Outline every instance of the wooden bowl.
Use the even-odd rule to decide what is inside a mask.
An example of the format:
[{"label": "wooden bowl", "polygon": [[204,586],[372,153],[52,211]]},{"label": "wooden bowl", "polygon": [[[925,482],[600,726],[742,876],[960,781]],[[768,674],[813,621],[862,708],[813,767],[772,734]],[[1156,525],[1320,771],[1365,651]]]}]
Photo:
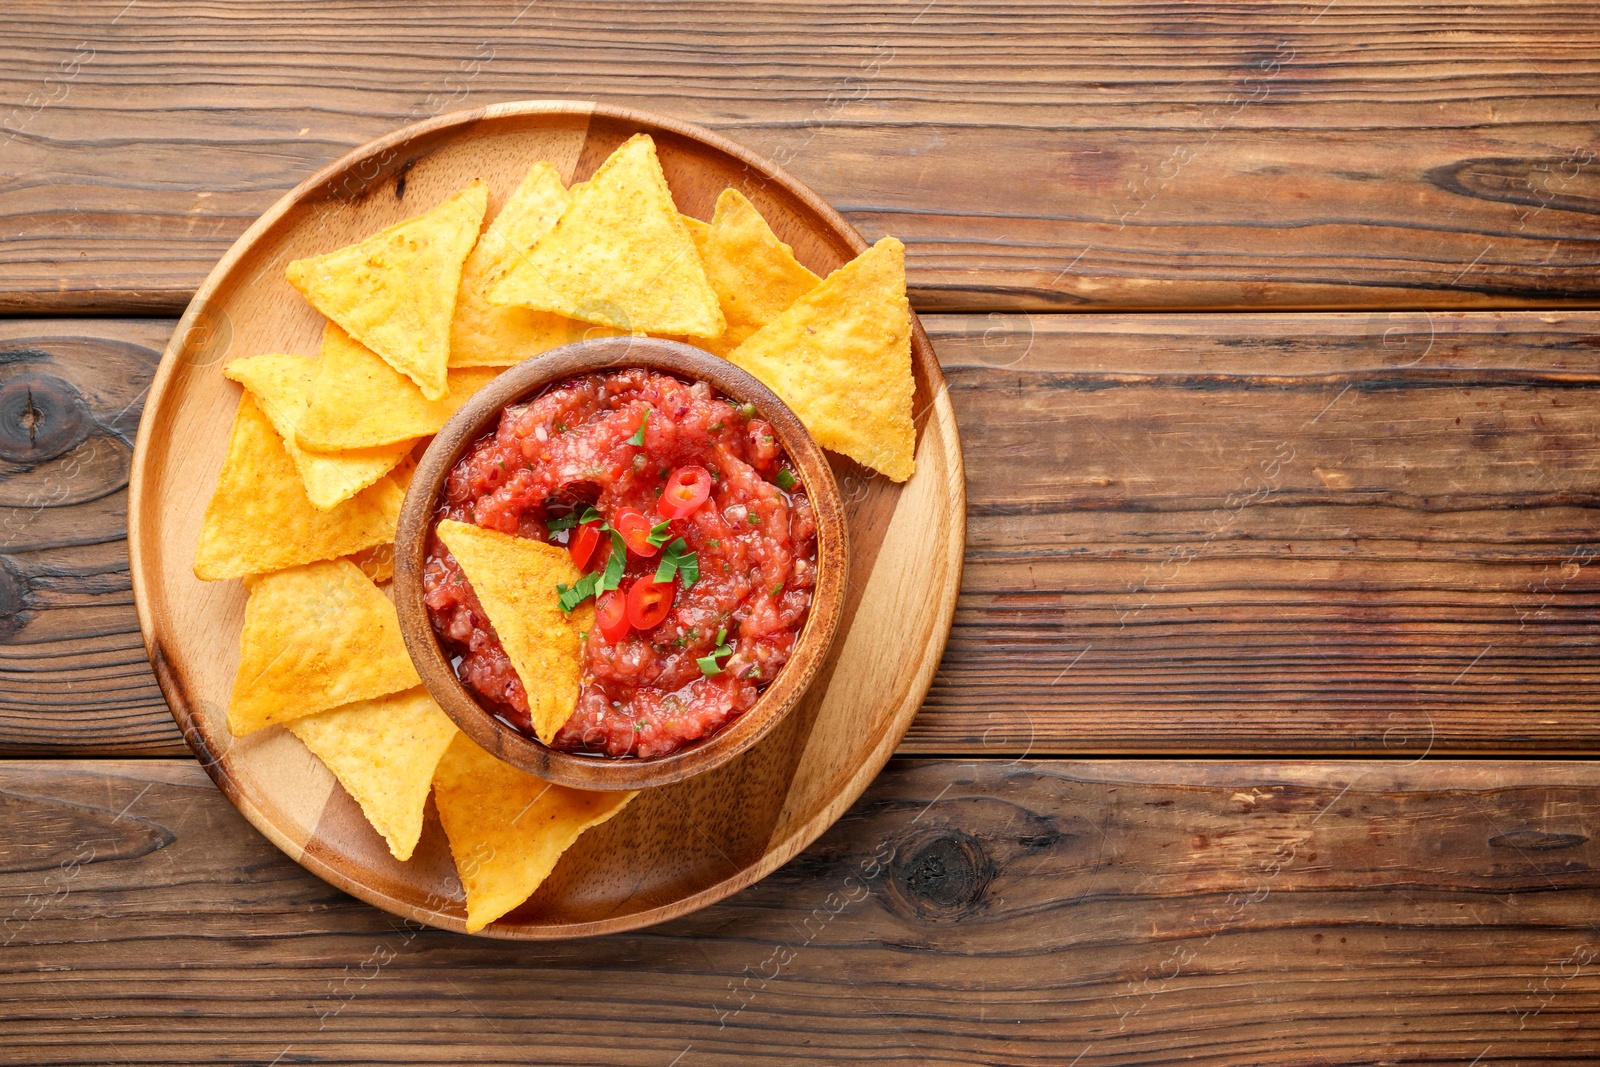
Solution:
[{"label": "wooden bowl", "polygon": [[[599,790],[635,790],[670,784],[717,767],[755,745],[798,703],[829,653],[843,607],[849,559],[844,506],[827,457],[790,409],[757,379],[723,359],[681,342],[645,337],[606,337],[568,344],[512,367],[473,396],[434,438],[415,470],[402,510],[395,542],[394,598],[406,644],[425,686],[453,721],[486,751],[540,778],[566,786]],[[804,484],[817,524],[817,576],[811,608],[790,658],[753,707],[717,731],[664,756],[649,758],[584,755],[555,750],[513,728],[477,701],[457,675],[434,630],[424,601],[423,570],[430,535],[450,471],[474,443],[495,428],[505,407],[531,398],[546,386],[579,374],[638,366],[705,382],[738,403],[750,403],[772,427]]]}]

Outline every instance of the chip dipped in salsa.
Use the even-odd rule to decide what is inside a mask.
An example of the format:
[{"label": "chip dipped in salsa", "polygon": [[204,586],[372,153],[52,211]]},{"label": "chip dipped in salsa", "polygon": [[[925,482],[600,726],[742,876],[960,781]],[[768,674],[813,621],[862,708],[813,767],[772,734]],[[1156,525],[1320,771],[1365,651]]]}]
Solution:
[{"label": "chip dipped in salsa", "polygon": [[[549,591],[566,612],[591,602],[596,615],[582,642],[582,678],[576,710],[552,741],[554,749],[610,756],[657,757],[713,733],[750,708],[788,659],[809,612],[816,575],[816,524],[803,485],[771,426],[751,407],[724,397],[708,385],[637,367],[571,377],[502,412],[497,428],[473,443],[450,472],[434,526],[445,518],[566,547],[582,578]],[[424,572],[425,598],[434,629],[454,659],[458,678],[505,721],[532,737],[528,695],[461,568],[435,533],[430,538]]]}]

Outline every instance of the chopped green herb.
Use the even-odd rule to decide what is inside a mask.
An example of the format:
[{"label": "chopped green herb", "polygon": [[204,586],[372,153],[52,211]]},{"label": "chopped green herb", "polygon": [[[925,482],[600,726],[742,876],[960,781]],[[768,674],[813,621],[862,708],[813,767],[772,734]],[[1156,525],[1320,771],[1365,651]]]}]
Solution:
[{"label": "chopped green herb", "polygon": [[670,523],[666,520],[652,527],[646,541],[652,546],[659,547],[665,543],[669,536]]},{"label": "chopped green herb", "polygon": [[621,534],[608,526],[602,528],[611,535],[612,549],[602,574],[598,574],[598,591],[603,592],[618,589],[623,572],[626,559],[626,546]]},{"label": "chopped green herb", "polygon": [[559,582],[555,587],[558,594],[558,604],[563,612],[569,614],[584,601],[595,595],[597,582],[600,578],[599,573],[591,573],[583,576],[569,587]]},{"label": "chopped green herb", "polygon": [[697,554],[687,549],[687,543],[680,537],[673,540],[666,548],[654,577],[655,582],[670,582],[675,574],[681,577],[683,587],[687,589],[697,582],[699,574]]},{"label": "chopped green herb", "polygon": [[720,548],[721,544],[720,539],[708,539],[705,543],[706,547],[711,548]]},{"label": "chopped green herb", "polygon": [[571,514],[553,519],[547,521],[547,530],[552,533],[572,529],[578,524],[576,516]]},{"label": "chopped green herb", "polygon": [[647,724],[643,721],[636,722],[634,727],[637,732],[642,732],[646,725]]},{"label": "chopped green herb", "polygon": [[739,409],[746,419],[754,418],[757,413],[754,403],[747,402],[740,405]]},{"label": "chopped green herb", "polygon": [[796,484],[796,480],[793,474],[787,468],[779,471],[775,479],[775,483],[781,489],[786,491],[790,489]]},{"label": "chopped green herb", "polygon": [[635,433],[628,439],[628,443],[637,446],[643,446],[646,425],[651,412],[648,407]]},{"label": "chopped green herb", "polygon": [[785,588],[784,583],[780,582],[771,589],[769,594],[771,598],[776,598],[780,596]]},{"label": "chopped green herb", "polygon": [[761,521],[760,515],[753,511],[748,513],[747,518],[748,522],[752,525],[759,525]]},{"label": "chopped green herb", "polygon": [[709,427],[710,431],[715,432],[721,432],[724,428],[724,423],[720,420]]},{"label": "chopped green herb", "polygon": [[722,673],[722,667],[718,665],[717,658],[732,654],[732,650],[726,643],[726,629],[718,631],[718,645],[711,653],[706,656],[698,658],[696,662],[705,676],[710,677]]},{"label": "chopped green herb", "polygon": [[568,427],[563,423],[557,422],[552,425],[558,435],[568,432]]}]

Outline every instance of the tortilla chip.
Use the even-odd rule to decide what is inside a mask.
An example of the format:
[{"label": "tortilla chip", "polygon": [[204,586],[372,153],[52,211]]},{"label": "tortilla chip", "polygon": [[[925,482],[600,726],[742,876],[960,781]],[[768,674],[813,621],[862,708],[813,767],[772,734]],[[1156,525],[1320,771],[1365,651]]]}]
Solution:
[{"label": "tortilla chip", "polygon": [[227,711],[230,731],[236,736],[329,709],[414,688],[421,682],[404,645],[395,608],[377,587],[347,560],[332,560],[265,575],[251,583],[241,640],[240,661]]},{"label": "tortilla chip", "polygon": [[292,721],[286,725],[334,774],[349,795],[356,800],[368,822],[384,837],[393,856],[400,861],[409,860],[422,832],[425,805],[436,766],[458,729],[423,687],[354,703]]},{"label": "tortilla chip", "polygon": [[394,569],[394,545],[390,543],[371,547],[360,552],[344,557],[360,569],[365,576],[377,585],[392,580]]},{"label": "tortilla chip", "polygon": [[284,444],[249,392],[240,399],[222,469],[205,513],[193,565],[196,577],[209,581],[269,572],[358,552],[371,546],[393,541],[404,493],[386,476],[329,511],[315,508]]},{"label": "tortilla chip", "polygon": [[575,710],[581,675],[580,631],[588,630],[593,615],[593,604],[580,605],[569,617],[559,607],[556,583],[571,585],[582,576],[565,550],[553,545],[445,519],[437,525],[437,534],[455,558],[482,605],[526,692],[532,723],[538,739],[547,745]]},{"label": "tortilla chip", "polygon": [[508,366],[556,347],[590,336],[614,335],[616,331],[549,312],[490,305],[481,290],[508,271],[513,262],[554,226],[570,200],[553,165],[542,162],[535,164],[480,239],[465,262],[451,333],[449,367]]},{"label": "tortilla chip", "polygon": [[434,773],[435,803],[466,895],[466,931],[476,932],[529,899],[553,869],[563,852],[586,830],[607,821],[631,801],[637,792],[605,792],[572,789],[543,781],[493,757],[464,734],[456,734]]},{"label": "tortilla chip", "polygon": [[888,236],[831,275],[726,357],[778,393],[823,447],[840,452],[902,483],[911,476],[914,464],[913,383],[910,350],[910,315],[905,289],[903,244]]},{"label": "tortilla chip", "polygon": [[408,376],[429,400],[442,400],[448,393],[446,374],[450,333],[464,261],[475,243],[487,205],[487,186],[477,180],[431,211],[396,224],[363,241],[320,256],[294,261],[288,267],[287,278],[315,307],[380,356],[396,370]]},{"label": "tortilla chip", "polygon": [[680,215],[681,220],[689,234],[697,252],[701,254],[703,262],[706,241],[709,237],[711,232],[711,224],[687,215]]},{"label": "tortilla chip", "polygon": [[709,350],[724,356],[818,285],[822,280],[794,258],[791,247],[778,239],[751,202],[735,189],[727,188],[718,198],[715,214],[700,250],[708,280],[717,295],[728,327],[722,337],[708,343]]},{"label": "tortilla chip", "polygon": [[679,334],[696,337],[717,337],[726,325],[690,236],[672,200],[650,136],[640,134],[628,140],[609,157],[574,199],[553,229],[514,262],[505,276],[489,286],[486,295],[491,304],[512,305],[552,312],[630,332]]},{"label": "tortilla chip", "polygon": [[224,375],[246,387],[281,438],[314,506],[328,511],[394,469],[409,453],[413,442],[407,441],[378,448],[325,453],[307,451],[296,440],[297,426],[307,407],[316,370],[316,361],[299,355],[269,354],[232,361],[224,367]]},{"label": "tortilla chip", "polygon": [[296,431],[299,444],[305,448],[324,451],[378,447],[435,434],[468,399],[498,373],[498,368],[466,368],[448,373],[448,393],[443,400],[427,400],[412,382],[350,336],[334,322],[326,324],[321,345],[321,354],[309,404]]}]

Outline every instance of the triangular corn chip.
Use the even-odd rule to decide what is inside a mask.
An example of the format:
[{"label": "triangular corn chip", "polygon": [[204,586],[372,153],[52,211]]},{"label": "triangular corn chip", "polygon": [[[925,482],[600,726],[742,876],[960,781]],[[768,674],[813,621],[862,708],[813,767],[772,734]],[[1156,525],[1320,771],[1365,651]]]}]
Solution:
[{"label": "triangular corn chip", "polygon": [[636,792],[579,790],[548,783],[495,758],[462,734],[456,734],[434,773],[435,803],[466,895],[466,931],[476,932],[529,899],[553,869],[562,854],[584,831],[607,821],[635,797]]},{"label": "triangular corn chip", "polygon": [[394,547],[393,543],[374,546],[357,553],[344,557],[359,568],[365,576],[375,583],[380,584],[390,581],[393,577],[394,563]]},{"label": "triangular corn chip", "polygon": [[701,249],[707,277],[718,298],[728,326],[723,336],[706,345],[714,353],[725,355],[819,284],[822,280],[794,258],[791,247],[778,239],[751,202],[735,189],[727,188],[718,198],[715,214]]},{"label": "triangular corn chip", "polygon": [[451,333],[449,367],[508,366],[548,350],[589,336],[610,335],[615,331],[549,312],[490,305],[482,294],[483,288],[506,272],[515,260],[552,228],[571,200],[552,164],[539,161],[532,168],[476,244],[464,264]]},{"label": "triangular corn chip", "polygon": [[423,687],[404,692],[357,702],[288,722],[287,727],[329,768],[360,807],[368,822],[384,837],[393,856],[402,861],[410,859],[422,831],[426,801],[437,765],[458,729]]},{"label": "triangular corn chip", "polygon": [[307,451],[296,442],[297,426],[305,412],[316,373],[316,360],[291,354],[266,354],[233,361],[224,366],[224,375],[246,387],[281,438],[305,486],[309,500],[319,509],[329,510],[390,472],[410,452],[413,442],[407,441],[378,448],[325,453]]},{"label": "triangular corn chip", "polygon": [[778,394],[823,447],[840,452],[902,483],[912,475],[914,461],[913,382],[911,365],[909,304],[905,295],[904,250],[900,241],[888,236],[831,275],[727,356]]},{"label": "triangular corn chip", "polygon": [[448,392],[443,400],[427,400],[412,382],[350,336],[334,322],[326,324],[310,403],[299,423],[297,438],[302,447],[322,451],[378,447],[436,433],[467,400],[498,373],[497,367],[462,368],[448,373]]},{"label": "triangular corn chip", "polygon": [[450,331],[463,264],[477,237],[487,205],[487,187],[476,181],[426,214],[400,222],[361,242],[318,256],[294,261],[288,266],[288,279],[316,308],[406,376],[432,401],[447,396],[446,372]]},{"label": "triangular corn chip", "polygon": [[581,676],[580,631],[587,630],[592,619],[593,604],[583,604],[569,616],[559,606],[556,584],[572,585],[582,576],[565,550],[553,545],[445,519],[435,530],[461,568],[493,626],[525,691],[534,732],[547,745],[575,711]]},{"label": "triangular corn chip", "polygon": [[216,580],[269,572],[357,552],[374,545],[393,541],[404,493],[386,476],[329,511],[314,507],[285,445],[249,393],[241,397],[218,482],[204,515],[193,570],[201,580]]},{"label": "triangular corn chip", "polygon": [[358,568],[346,560],[333,560],[268,574],[250,582],[238,668],[227,713],[229,728],[235,736],[340,706],[414,688],[421,682],[404,645],[394,606]]},{"label": "triangular corn chip", "polygon": [[725,326],[717,299],[707,280],[692,240],[672,200],[651,138],[638,134],[616,150],[595,173],[551,231],[512,263],[506,275],[487,289],[488,302],[553,312],[629,332],[677,334],[695,337],[719,337]]}]

